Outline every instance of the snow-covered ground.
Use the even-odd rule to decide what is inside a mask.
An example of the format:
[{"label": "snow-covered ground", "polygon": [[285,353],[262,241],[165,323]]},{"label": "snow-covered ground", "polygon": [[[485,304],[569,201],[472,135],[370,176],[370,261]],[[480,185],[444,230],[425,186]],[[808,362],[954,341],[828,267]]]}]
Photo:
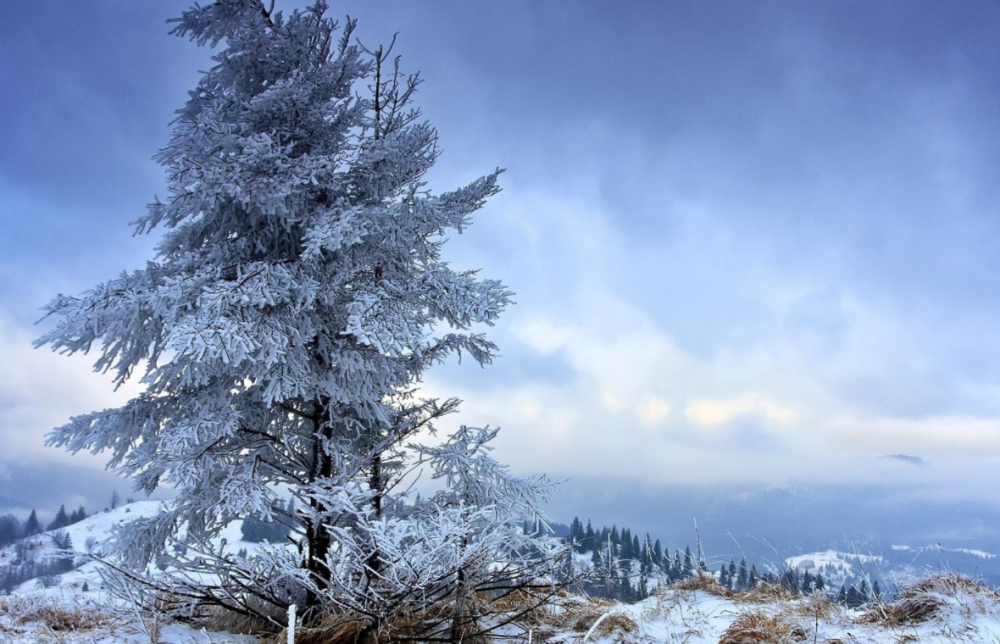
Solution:
[{"label": "snow-covered ground", "polygon": [[[697,644],[787,644],[802,642],[893,644],[919,642],[947,644],[1000,641],[1000,594],[958,576],[943,576],[925,582],[908,596],[895,602],[856,610],[848,609],[820,597],[802,598],[783,597],[779,593],[739,594],[727,597],[709,584],[702,590],[682,590],[667,588],[644,601],[632,605],[589,603],[581,598],[569,598],[567,608],[554,608],[532,625],[532,640],[570,644],[587,641],[611,644],[615,642]],[[927,615],[921,615],[920,608],[934,607]]]},{"label": "snow-covered ground", "polygon": [[[642,602],[630,605],[597,601],[575,596],[561,598],[559,606],[547,608],[503,629],[510,640],[570,644],[589,642],[604,644],[626,643],[709,644],[789,644],[801,642],[896,644],[900,642],[938,644],[1000,642],[1000,594],[958,577],[941,577],[925,584],[906,600],[852,611],[820,598],[794,599],[768,594],[727,597],[708,590],[665,589]],[[21,593],[13,598],[0,599],[0,640],[6,644],[53,642],[64,644],[145,644],[150,641],[149,631],[155,632],[155,641],[167,644],[231,644],[259,641],[252,637],[200,630],[177,624],[161,624],[158,629],[150,623],[103,615],[99,607],[71,593],[41,597]],[[67,631],[66,624],[75,622],[82,628]]]},{"label": "snow-covered ground", "polygon": [[[794,598],[764,591],[733,595],[707,579],[660,589],[644,602],[628,605],[573,596],[563,597],[559,606],[548,607],[503,629],[512,640],[552,643],[655,643],[790,644],[794,642],[823,642],[893,644],[901,642],[960,643],[1000,642],[1000,593],[952,574],[918,584],[891,603],[852,611],[822,598]],[[23,583],[10,597],[0,597],[0,643],[9,644],[48,642],[63,644],[145,644],[151,641],[169,644],[230,644],[266,641],[251,636],[201,630],[180,624],[157,623],[148,615],[141,616],[126,603],[113,606],[103,591],[97,562],[88,562],[61,577],[47,589],[37,579]],[[151,501],[130,504],[89,518],[66,529],[80,557],[89,549],[99,551],[113,538],[115,527],[134,518],[151,516],[160,511],[160,503]],[[845,574],[857,574],[860,566],[877,566],[879,558],[829,551],[789,558],[785,563],[805,571],[843,570]],[[31,538],[33,552],[39,557],[59,555],[50,533]],[[255,547],[241,541],[238,521],[224,533],[227,548]],[[11,547],[0,551],[0,563],[9,563],[15,553]]]},{"label": "snow-covered ground", "polygon": [[260,640],[250,636],[208,631],[176,623],[159,623],[147,616],[140,618],[106,611],[97,603],[72,592],[64,592],[60,594],[23,593],[10,597],[0,597],[0,644],[171,644],[254,644]]}]

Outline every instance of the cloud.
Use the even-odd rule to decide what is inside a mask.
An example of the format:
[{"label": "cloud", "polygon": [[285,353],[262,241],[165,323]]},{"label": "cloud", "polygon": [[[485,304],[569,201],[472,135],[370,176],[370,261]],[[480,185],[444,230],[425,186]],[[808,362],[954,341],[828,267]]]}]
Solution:
[{"label": "cloud", "polygon": [[787,423],[793,421],[796,415],[794,410],[757,398],[736,398],[732,399],[696,399],[689,402],[686,407],[685,416],[703,426],[710,427],[728,422],[735,418],[754,413],[762,414],[766,419],[781,423]]},{"label": "cloud", "polygon": [[56,354],[47,349],[33,349],[31,344],[39,329],[20,327],[0,316],[0,354],[5,357],[0,363],[0,445],[0,468],[16,463],[50,461],[81,463],[95,468],[102,466],[104,459],[86,454],[72,456],[62,450],[44,447],[44,437],[50,430],[67,422],[72,416],[122,404],[139,392],[137,383],[127,383],[115,391],[110,377],[92,372],[92,358],[81,355],[67,357]]},{"label": "cloud", "polygon": [[[427,392],[466,398],[461,422],[503,424],[501,453],[521,471],[623,475],[685,483],[906,477],[876,456],[898,452],[923,456],[930,466],[912,474],[950,489],[978,490],[1000,445],[1000,339],[996,334],[998,156],[996,40],[978,8],[924,8],[902,26],[897,12],[866,4],[861,22],[852,6],[802,4],[774,21],[773,6],[752,3],[720,12],[693,5],[651,5],[606,19],[600,11],[581,11],[567,24],[562,10],[542,2],[476,7],[475,11],[435,11],[410,3],[370,3],[358,9],[366,40],[400,29],[406,58],[428,78],[419,96],[447,151],[429,177],[435,190],[449,190],[497,166],[508,167],[501,192],[445,250],[446,258],[512,285],[519,304],[490,331],[505,356],[487,371],[448,366],[428,374]],[[0,466],[20,459],[67,462],[70,456],[41,446],[45,432],[75,414],[122,403],[134,390],[114,391],[84,357],[65,358],[28,347],[36,333],[21,314],[59,290],[77,291],[147,257],[153,238],[129,243],[127,224],[163,183],[158,167],[143,160],[167,139],[166,123],[209,54],[163,34],[164,8],[139,3],[127,9],[134,32],[106,39],[123,7],[100,2],[81,10],[45,7],[0,46],[19,54],[0,57],[0,73],[14,96],[12,117],[0,123],[0,217],[4,254],[0,299]],[[22,52],[39,53],[46,74],[24,74]],[[703,37],[720,34],[719,46],[705,49]],[[95,467],[101,458],[75,457]]]},{"label": "cloud", "polygon": [[[527,351],[560,361],[566,368],[560,378],[510,380],[485,377],[456,379],[457,372],[429,376],[428,389],[436,394],[454,393],[466,400],[460,422],[501,424],[500,453],[520,471],[547,471],[562,476],[629,476],[659,484],[786,483],[893,482],[951,491],[978,485],[987,460],[1000,455],[1000,416],[971,417],[952,414],[913,416],[895,411],[890,403],[873,415],[871,405],[844,383],[895,357],[893,353],[871,354],[871,342],[895,322],[878,316],[878,308],[846,296],[842,322],[835,330],[842,355],[831,355],[827,343],[800,343],[797,336],[777,334],[745,347],[723,346],[709,355],[682,349],[665,327],[634,306],[596,288],[573,309],[547,315],[534,313],[514,318],[505,339],[515,356]],[[885,453],[921,454],[937,467],[913,473],[878,464]],[[953,464],[965,461],[967,472]]]},{"label": "cloud", "polygon": [[671,405],[662,398],[655,396],[648,396],[639,405],[636,411],[638,417],[641,423],[646,426],[651,427],[657,426],[669,417],[672,409]]}]

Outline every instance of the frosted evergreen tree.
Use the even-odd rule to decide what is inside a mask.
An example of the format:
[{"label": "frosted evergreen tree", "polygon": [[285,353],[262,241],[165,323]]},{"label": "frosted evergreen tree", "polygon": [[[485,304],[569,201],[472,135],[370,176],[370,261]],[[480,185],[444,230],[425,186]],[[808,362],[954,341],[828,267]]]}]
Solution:
[{"label": "frosted evergreen tree", "polygon": [[[65,353],[97,351],[96,370],[112,373],[118,385],[137,376],[146,390],[124,406],[80,416],[51,434],[50,444],[111,455],[109,464],[147,494],[167,484],[178,492],[165,514],[131,523],[117,539],[126,566],[142,571],[182,533],[188,557],[171,563],[187,575],[171,581],[173,595],[237,610],[272,614],[295,602],[304,603],[307,619],[331,610],[360,614],[380,629],[394,611],[450,601],[458,590],[485,579],[493,562],[549,547],[541,540],[503,528],[535,510],[548,485],[543,479],[518,480],[496,464],[480,472],[482,481],[453,475],[444,462],[460,453],[481,455],[494,430],[464,430],[446,444],[447,453],[413,450],[413,436],[458,409],[459,400],[422,399],[418,389],[425,369],[456,355],[486,366],[497,348],[474,327],[493,324],[512,298],[503,283],[449,266],[441,249],[498,190],[499,169],[449,193],[433,194],[422,179],[438,157],[437,132],[412,104],[421,79],[403,74],[388,50],[368,50],[354,40],[355,21],[336,24],[323,1],[285,16],[257,0],[221,0],[185,11],[171,33],[219,50],[177,117],[169,144],[154,157],[167,170],[169,196],[153,202],[135,224],[136,234],[164,229],[154,261],[77,296],[58,296],[46,308],[57,324],[37,342]],[[247,562],[216,548],[206,539],[242,517],[290,523],[294,547],[278,546]],[[445,475],[449,489],[404,513],[396,490],[408,467],[421,460]],[[523,584],[545,571],[523,558],[500,575],[507,584]],[[219,584],[184,582],[202,573],[218,574]],[[290,517],[281,495],[290,493],[297,502]]]},{"label": "frosted evergreen tree", "polygon": [[54,518],[47,527],[49,531],[62,529],[70,524],[70,519],[66,512],[64,503],[60,507]]},{"label": "frosted evergreen tree", "polygon": [[676,549],[674,555],[673,563],[671,567],[671,581],[677,581],[685,577],[684,566],[682,563],[680,550]]},{"label": "frosted evergreen tree", "polygon": [[6,515],[0,515],[0,548],[15,541],[23,536],[23,530],[21,522],[11,513]]},{"label": "frosted evergreen tree", "polygon": [[24,537],[32,536],[41,532],[42,528],[35,509],[32,510],[24,525]]}]

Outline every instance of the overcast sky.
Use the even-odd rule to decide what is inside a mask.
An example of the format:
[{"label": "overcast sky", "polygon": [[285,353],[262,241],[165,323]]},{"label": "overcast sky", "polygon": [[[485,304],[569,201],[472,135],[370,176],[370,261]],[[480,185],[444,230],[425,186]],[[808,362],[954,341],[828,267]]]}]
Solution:
[{"label": "overcast sky", "polygon": [[[467,400],[459,422],[503,426],[498,453],[521,472],[642,478],[649,482],[780,484],[891,478],[959,493],[982,494],[1000,465],[1000,68],[1000,5],[988,2],[575,2],[570,1],[333,2],[333,11],[360,18],[358,37],[371,46],[397,33],[405,68],[422,71],[421,107],[440,132],[444,155],[431,175],[432,188],[448,190],[502,165],[504,190],[447,249],[455,263],[503,279],[517,292],[517,303],[492,332],[505,356],[491,368],[447,366],[429,375],[427,390]],[[90,373],[90,359],[62,357],[30,349],[39,307],[58,292],[79,292],[149,258],[156,237],[132,238],[129,224],[164,186],[163,172],[149,158],[168,139],[170,118],[209,61],[209,51],[168,35],[165,20],[186,7],[182,1],[38,0],[24,5],[6,25],[0,57],[0,497],[25,497],[8,474],[29,464],[68,463],[99,470],[102,461],[42,448],[43,434],[72,415],[120,403],[137,389],[112,392],[108,379]],[[921,456],[928,468],[877,458],[888,453]]]}]

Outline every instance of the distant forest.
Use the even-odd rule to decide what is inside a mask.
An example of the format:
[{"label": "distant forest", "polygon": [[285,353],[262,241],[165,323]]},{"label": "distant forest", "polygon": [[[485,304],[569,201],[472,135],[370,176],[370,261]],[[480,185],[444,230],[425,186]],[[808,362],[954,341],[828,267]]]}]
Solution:
[{"label": "distant forest", "polygon": [[[597,580],[584,582],[581,589],[590,595],[628,602],[639,601],[647,597],[655,585],[675,583],[700,573],[709,573],[725,588],[734,592],[749,590],[761,584],[777,585],[794,594],[823,593],[844,604],[855,607],[882,596],[877,579],[870,586],[866,580],[836,589],[829,589],[821,572],[801,571],[795,567],[773,570],[769,567],[762,571],[743,557],[738,565],[734,559],[721,565],[716,572],[709,569],[699,540],[694,550],[689,545],[682,551],[676,548],[672,555],[659,539],[652,539],[648,532],[642,539],[628,528],[609,527],[594,528],[589,519],[585,525],[575,516],[564,538],[578,557],[589,554],[591,568],[601,573]],[[569,578],[575,573],[579,560],[568,560],[563,574]],[[539,526],[525,522],[524,531],[540,531]]]},{"label": "distant forest", "polygon": [[89,516],[83,505],[71,512],[67,513],[65,505],[61,505],[53,520],[47,524],[43,524],[39,521],[36,510],[32,510],[28,518],[23,523],[13,514],[0,515],[0,548],[8,545],[23,538],[33,536],[43,532],[59,530],[83,520]]}]

